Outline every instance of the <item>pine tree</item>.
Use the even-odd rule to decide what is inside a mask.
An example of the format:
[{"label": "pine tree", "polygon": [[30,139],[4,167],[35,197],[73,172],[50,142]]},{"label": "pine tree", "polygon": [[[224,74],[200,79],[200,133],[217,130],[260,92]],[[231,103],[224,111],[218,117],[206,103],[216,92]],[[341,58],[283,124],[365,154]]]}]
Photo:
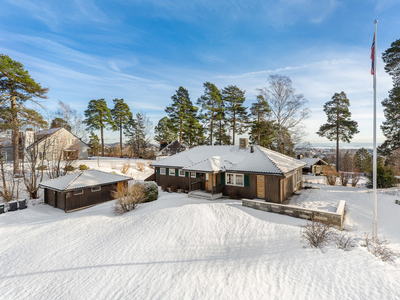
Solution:
[{"label": "pine tree", "polygon": [[187,111],[187,116],[184,128],[183,141],[189,145],[189,147],[192,147],[196,145],[202,145],[204,142],[204,131],[197,117],[198,107],[192,105]]},{"label": "pine tree", "polygon": [[[392,43],[390,48],[383,53],[382,58],[385,64],[385,71],[392,76],[393,84],[393,88],[389,92],[389,97],[382,101],[382,105],[384,108],[384,114],[386,119],[381,126],[381,129],[386,139],[382,145],[378,149],[379,153],[389,158],[393,152],[400,149],[400,125],[399,121],[400,109],[400,39],[399,39]],[[392,164],[395,163],[392,159]]]},{"label": "pine tree", "polygon": [[231,126],[232,130],[232,144],[235,145],[235,133],[243,134],[247,128],[248,119],[248,115],[246,109],[244,105],[245,97],[245,91],[242,90],[235,86],[230,85],[222,90],[222,98],[225,105],[226,117]]},{"label": "pine tree", "polygon": [[215,118],[216,122],[214,128],[215,126],[214,134],[215,140],[214,144],[223,145],[229,145],[231,144],[231,140],[229,132],[230,126],[229,122],[226,117],[225,103],[222,101],[218,102],[217,103],[217,108]]},{"label": "pine tree", "polygon": [[[273,129],[273,122],[268,120],[267,119],[270,113],[270,109],[267,101],[265,101],[264,96],[260,94],[257,97],[256,102],[253,103],[250,109],[251,115],[254,119],[252,122],[251,129],[250,138],[252,142],[265,147],[270,147],[272,143],[272,139],[274,138]],[[263,141],[260,140],[263,139]]]},{"label": "pine tree", "polygon": [[182,134],[184,133],[184,129],[187,121],[188,115],[189,110],[193,107],[193,105],[190,99],[188,91],[184,88],[181,85],[174,95],[171,98],[172,102],[171,106],[168,106],[165,110],[168,115],[170,122],[171,128],[175,129],[175,131],[178,135],[179,145],[179,149],[181,148],[182,140]]},{"label": "pine tree", "polygon": [[177,139],[177,135],[175,131],[170,128],[172,128],[170,120],[168,117],[163,117],[163,118],[159,120],[158,124],[155,127],[155,133],[154,140],[160,143],[163,141],[165,141],[169,143]]},{"label": "pine tree", "polygon": [[7,55],[0,54],[0,103],[9,102],[11,117],[11,122],[9,123],[9,127],[12,131],[13,159],[14,163],[13,168],[14,175],[19,173],[19,126],[18,114],[20,111],[21,105],[18,105],[28,100],[33,101],[34,98],[46,99],[47,97],[48,88],[44,88],[31,77],[28,72],[21,63],[13,60]]},{"label": "pine tree", "polygon": [[104,129],[113,129],[115,125],[111,115],[111,111],[107,106],[105,99],[99,99],[97,100],[91,100],[88,105],[88,108],[83,112],[86,118],[84,122],[87,126],[87,130],[101,130],[101,139],[102,155],[104,158]]},{"label": "pine tree", "polygon": [[328,138],[331,141],[336,140],[336,170],[339,171],[339,141],[350,143],[351,140],[355,134],[359,133],[358,129],[358,123],[350,119],[351,118],[351,114],[349,110],[350,102],[343,90],[341,93],[335,93],[331,100],[324,104],[324,111],[327,115],[328,120],[326,124],[321,125],[319,130],[317,133],[319,136]]},{"label": "pine tree", "polygon": [[117,99],[117,98],[113,100],[114,104],[114,108],[111,111],[111,115],[116,126],[115,129],[119,130],[120,134],[120,157],[123,157],[122,150],[123,149],[122,144],[122,138],[123,128],[128,122],[132,117],[132,114],[129,107],[124,101],[124,99]]},{"label": "pine tree", "polygon": [[354,163],[356,168],[361,172],[367,172],[372,169],[372,156],[368,151],[368,150],[364,148],[361,148],[357,150],[354,156]]},{"label": "pine tree", "polygon": [[204,93],[199,99],[198,97],[197,103],[200,107],[200,119],[209,132],[209,136],[208,138],[211,145],[213,144],[213,135],[215,124],[214,124],[217,114],[222,112],[220,108],[222,101],[220,92],[216,86],[209,82],[203,83],[204,89]]},{"label": "pine tree", "polygon": [[50,125],[50,128],[64,128],[68,130],[69,131],[71,131],[71,127],[64,119],[56,117],[56,118],[53,119]]}]

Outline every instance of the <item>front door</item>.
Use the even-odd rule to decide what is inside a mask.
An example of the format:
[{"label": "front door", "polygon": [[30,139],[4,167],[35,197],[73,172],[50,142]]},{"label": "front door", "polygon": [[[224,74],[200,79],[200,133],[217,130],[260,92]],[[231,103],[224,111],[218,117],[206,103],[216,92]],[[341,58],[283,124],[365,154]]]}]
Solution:
[{"label": "front door", "polygon": [[207,191],[211,191],[212,189],[213,183],[213,179],[215,178],[212,178],[213,174],[210,174],[206,173],[205,176],[206,181],[205,179],[206,192]]},{"label": "front door", "polygon": [[257,175],[257,198],[261,198],[264,199],[265,197],[265,176],[261,175]]}]

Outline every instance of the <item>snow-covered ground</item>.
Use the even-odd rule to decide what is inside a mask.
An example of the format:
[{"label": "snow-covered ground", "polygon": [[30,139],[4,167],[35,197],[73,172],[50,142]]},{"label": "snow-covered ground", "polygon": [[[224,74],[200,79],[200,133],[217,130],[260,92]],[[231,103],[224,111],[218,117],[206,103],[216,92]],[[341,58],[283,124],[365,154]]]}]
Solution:
[{"label": "snow-covered ground", "polygon": [[[357,240],[357,246],[346,252],[331,246],[324,247],[323,251],[309,248],[299,237],[300,227],[305,221],[277,214],[264,212],[241,206],[241,201],[229,200],[210,201],[188,198],[186,194],[172,194],[161,192],[157,201],[140,205],[136,210],[121,216],[114,215],[111,202],[68,214],[47,205],[36,205],[24,210],[0,215],[0,299],[400,299],[400,259],[396,260],[394,264],[382,262],[373,256]],[[317,189],[303,190],[301,194],[292,198],[291,203],[306,207],[329,209],[336,207],[339,200],[346,200],[345,230],[348,234],[360,237],[371,228],[372,210],[372,194],[363,187],[351,188],[312,183]],[[394,199],[400,199],[400,189],[380,190],[378,201],[378,231],[392,241],[391,245],[394,250],[400,251],[400,206],[394,203]]]}]

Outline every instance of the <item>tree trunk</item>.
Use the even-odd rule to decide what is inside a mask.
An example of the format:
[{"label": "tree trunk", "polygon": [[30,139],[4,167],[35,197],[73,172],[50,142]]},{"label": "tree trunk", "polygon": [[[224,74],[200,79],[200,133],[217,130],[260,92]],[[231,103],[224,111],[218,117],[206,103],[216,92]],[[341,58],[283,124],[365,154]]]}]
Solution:
[{"label": "tree trunk", "polygon": [[234,104],[233,119],[233,145],[235,145],[235,137],[236,123],[235,108],[235,104]]},{"label": "tree trunk", "polygon": [[258,143],[259,146],[260,144],[260,115],[258,112],[258,124],[257,122],[258,126],[257,128],[258,134],[258,139],[257,137]]},{"label": "tree trunk", "polygon": [[103,133],[103,129],[101,126],[101,136],[102,150],[102,157],[104,157],[104,140]]},{"label": "tree trunk", "polygon": [[122,123],[120,123],[120,155],[121,159],[123,157],[122,150]]},{"label": "tree trunk", "polygon": [[19,128],[18,124],[17,103],[17,97],[15,96],[11,96],[12,121],[12,135],[13,155],[13,173],[15,174],[19,174]]},{"label": "tree trunk", "polygon": [[180,152],[181,148],[182,132],[182,119],[180,119],[180,123],[179,136],[179,146],[178,153]]},{"label": "tree trunk", "polygon": [[338,173],[339,171],[339,106],[337,102],[337,114],[336,131],[336,169]]}]

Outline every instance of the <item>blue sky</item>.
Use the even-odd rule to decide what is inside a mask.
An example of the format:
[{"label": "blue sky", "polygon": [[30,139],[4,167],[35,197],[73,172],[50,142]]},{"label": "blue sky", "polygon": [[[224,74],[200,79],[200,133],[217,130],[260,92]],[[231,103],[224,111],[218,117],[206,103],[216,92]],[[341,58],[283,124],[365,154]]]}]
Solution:
[{"label": "blue sky", "polygon": [[[378,56],[394,41],[400,38],[400,2],[396,0],[369,1],[301,0],[254,1],[197,0],[191,1],[174,0],[100,1],[87,0],[59,1],[2,0],[0,14],[0,52],[24,64],[34,79],[50,89],[47,100],[43,103],[49,110],[53,109],[59,100],[66,102],[82,113],[91,99],[105,98],[111,108],[113,98],[124,98],[134,112],[145,111],[155,125],[165,114],[164,109],[170,102],[170,98],[180,86],[187,88],[194,103],[203,92],[203,83],[209,81],[222,88],[228,85],[236,85],[246,91],[247,106],[253,102],[257,94],[256,89],[266,86],[269,75],[278,74],[290,77],[297,92],[304,95],[312,112],[311,118],[305,122],[308,134],[305,139],[315,146],[330,144],[327,139],[318,137],[315,133],[327,119],[322,107],[336,92],[345,91],[350,100],[353,117],[359,124],[360,133],[354,137],[351,147],[372,145],[372,114],[373,92],[370,70],[370,50],[374,29],[374,20],[378,19]],[[381,102],[392,87],[391,78],[383,71],[383,62],[378,59],[378,125],[383,121]],[[107,142],[118,142],[118,133],[107,132]],[[385,139],[378,129],[378,143]]]}]

